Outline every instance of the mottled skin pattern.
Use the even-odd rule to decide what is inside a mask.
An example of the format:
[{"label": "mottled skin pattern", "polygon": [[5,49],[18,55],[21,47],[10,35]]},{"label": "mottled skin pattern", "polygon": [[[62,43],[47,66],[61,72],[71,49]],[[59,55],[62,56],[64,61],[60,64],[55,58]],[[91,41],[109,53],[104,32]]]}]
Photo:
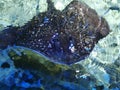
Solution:
[{"label": "mottled skin pattern", "polygon": [[[104,18],[98,16],[96,12],[85,4],[78,1],[74,1],[69,4],[63,11],[56,10],[53,6],[53,4],[50,0],[46,0],[48,1],[48,7],[49,7],[47,12],[41,13],[37,16],[36,16],[29,22],[25,25],[21,27],[13,28],[15,27],[8,28],[6,31],[12,31],[11,33],[9,32],[8,35],[5,39],[8,40],[7,44],[2,43],[4,47],[8,45],[17,45],[27,47],[35,50],[40,52],[51,59],[51,60],[62,63],[69,64],[82,60],[87,56],[88,56],[98,41],[99,40],[109,34],[109,27],[107,23]],[[1,35],[5,35],[3,33],[7,33],[3,31]],[[4,41],[0,41],[1,43]],[[9,35],[9,38],[6,38],[8,37]],[[12,42],[10,41],[13,40]],[[11,35],[12,33],[12,37]]]}]

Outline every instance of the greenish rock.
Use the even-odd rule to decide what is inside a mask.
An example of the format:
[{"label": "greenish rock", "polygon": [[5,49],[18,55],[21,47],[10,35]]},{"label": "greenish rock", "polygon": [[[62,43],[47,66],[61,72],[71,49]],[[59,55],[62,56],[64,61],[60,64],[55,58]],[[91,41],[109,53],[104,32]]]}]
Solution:
[{"label": "greenish rock", "polygon": [[14,49],[9,50],[8,55],[9,53],[9,56],[13,61],[16,68],[28,69],[35,70],[43,72],[47,74],[47,73],[55,75],[53,74],[57,74],[61,72],[70,68],[69,66],[56,63],[55,63],[51,61],[43,55],[39,53],[39,54],[34,51],[31,50],[26,48],[26,50],[24,47],[24,50],[20,51],[20,49],[18,49],[16,50],[22,54],[20,55],[18,55]]}]

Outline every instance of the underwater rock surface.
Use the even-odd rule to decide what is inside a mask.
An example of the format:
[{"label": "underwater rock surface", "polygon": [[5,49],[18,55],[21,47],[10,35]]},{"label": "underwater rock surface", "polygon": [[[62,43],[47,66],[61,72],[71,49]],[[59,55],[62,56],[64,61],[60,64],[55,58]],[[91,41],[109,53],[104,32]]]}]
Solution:
[{"label": "underwater rock surface", "polygon": [[53,61],[61,63],[70,64],[71,64],[84,59],[88,56],[93,49],[95,45],[98,41],[104,37],[109,34],[109,27],[107,23],[104,18],[98,16],[96,12],[84,3],[77,1],[72,1],[64,10],[60,11],[55,9],[53,3],[49,0],[47,0],[48,6],[48,8],[46,12],[41,13],[37,16],[36,16],[29,22],[25,25],[21,27],[10,27],[0,32],[0,47],[1,49],[5,48],[9,45],[14,45],[23,46],[29,48],[30,48],[39,52],[50,58]]},{"label": "underwater rock surface", "polygon": [[[82,67],[76,67],[76,64],[74,64],[75,66],[73,69],[73,71],[69,70],[68,70],[63,73],[61,72],[64,78],[65,79],[62,78],[58,80],[58,75],[57,78],[54,76],[51,78],[52,77],[48,75],[50,74],[44,74],[44,69],[42,74],[40,73],[36,74],[35,72],[32,72],[28,73],[29,70],[23,70],[25,69],[19,70],[19,68],[16,69],[12,60],[7,56],[8,52],[4,52],[4,50],[0,50],[0,78],[0,89],[7,90],[11,89],[15,89],[19,90],[27,88],[28,89],[41,90],[50,90],[50,86],[51,88],[51,90],[55,89],[58,90],[85,90],[83,89],[88,90],[91,86],[91,90],[119,90],[120,88],[120,77],[119,79],[120,73],[120,58],[118,58],[120,55],[120,42],[119,44],[120,38],[120,22],[119,16],[120,18],[120,14],[118,11],[114,10],[110,10],[103,16],[104,13],[111,7],[115,5],[116,6],[120,6],[119,0],[100,0],[102,1],[96,0],[82,0],[86,3],[92,8],[96,10],[99,15],[104,17],[108,22],[109,26],[112,31],[108,36],[101,40],[96,44],[94,48],[90,54],[88,58],[77,63],[79,65],[83,67],[84,69],[80,68]],[[88,78],[92,76],[90,75],[89,77],[89,73],[91,74],[96,78],[97,82],[91,82],[91,79]],[[14,57],[18,57],[23,58],[19,56],[20,54],[17,51]],[[62,2],[62,4],[65,0],[52,0],[58,2]],[[43,84],[45,88],[43,89],[43,87],[41,88],[42,85],[40,84]],[[33,78],[29,78],[32,74]],[[32,6],[31,3],[28,1],[26,1],[31,4],[28,5],[30,5]],[[25,16],[21,21],[23,24],[22,20],[24,20]],[[4,40],[9,41],[6,39],[1,39]],[[31,86],[31,88],[28,88],[28,86]],[[6,0],[9,1],[14,1],[12,0]],[[19,13],[19,11],[21,10],[17,9]],[[75,81],[81,81],[79,82],[75,83],[77,82]],[[19,3],[19,0],[15,1],[17,2],[18,1]],[[26,4],[23,0],[24,4]],[[10,46],[10,42],[6,42],[9,43]],[[12,13],[11,9],[10,12]],[[68,1],[70,1],[71,0],[67,0]],[[30,11],[32,11],[31,8]],[[25,15],[23,14],[22,14],[23,16]],[[34,52],[32,51],[31,51],[32,53]],[[45,2],[44,0],[42,1]],[[20,14],[19,15],[22,17]],[[26,65],[25,63],[24,66]],[[16,74],[17,71],[17,76]],[[27,74],[27,79],[26,77]],[[58,82],[55,81],[57,80]],[[12,87],[9,86],[11,85]],[[33,0],[29,0],[31,1]],[[43,0],[39,0],[41,1]],[[75,69],[75,73],[74,71]],[[25,74],[25,78],[24,76]],[[86,78],[87,76],[87,80]],[[34,79],[34,83],[33,81]]]}]

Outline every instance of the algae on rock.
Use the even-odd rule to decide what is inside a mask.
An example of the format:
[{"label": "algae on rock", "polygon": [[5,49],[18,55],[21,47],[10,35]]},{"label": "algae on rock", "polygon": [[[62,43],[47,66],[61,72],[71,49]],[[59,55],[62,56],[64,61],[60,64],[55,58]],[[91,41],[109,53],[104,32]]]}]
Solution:
[{"label": "algae on rock", "polygon": [[41,72],[44,71],[44,73],[55,74],[60,73],[65,70],[69,69],[69,66],[56,63],[55,63],[51,61],[46,57],[43,55],[39,53],[39,54],[31,50],[26,48],[26,50],[24,47],[24,50],[20,51],[20,49],[17,50],[22,54],[20,56],[18,55],[17,54],[14,50],[14,49],[9,51],[8,53],[10,57],[13,61],[16,68],[31,69],[41,71]]}]

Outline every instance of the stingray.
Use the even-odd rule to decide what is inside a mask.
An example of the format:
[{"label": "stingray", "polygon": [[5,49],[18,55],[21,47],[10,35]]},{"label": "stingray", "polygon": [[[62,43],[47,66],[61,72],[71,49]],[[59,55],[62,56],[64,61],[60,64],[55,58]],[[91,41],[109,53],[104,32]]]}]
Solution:
[{"label": "stingray", "polygon": [[23,26],[16,27],[10,26],[4,30],[0,32],[0,49],[5,49],[9,44],[9,46],[13,46],[13,45],[26,47],[37,51],[41,53],[47,57],[50,58],[51,61],[56,62],[67,64],[71,64],[85,59],[90,53],[93,49],[95,45],[101,39],[108,35],[110,31],[108,24],[104,18],[99,16],[96,12],[96,11],[90,8],[89,6],[82,2],[74,0],[66,6],[64,10],[61,11],[56,9],[52,0],[47,0],[48,6],[48,8],[46,12],[39,13],[39,14],[33,17],[34,18]]}]

